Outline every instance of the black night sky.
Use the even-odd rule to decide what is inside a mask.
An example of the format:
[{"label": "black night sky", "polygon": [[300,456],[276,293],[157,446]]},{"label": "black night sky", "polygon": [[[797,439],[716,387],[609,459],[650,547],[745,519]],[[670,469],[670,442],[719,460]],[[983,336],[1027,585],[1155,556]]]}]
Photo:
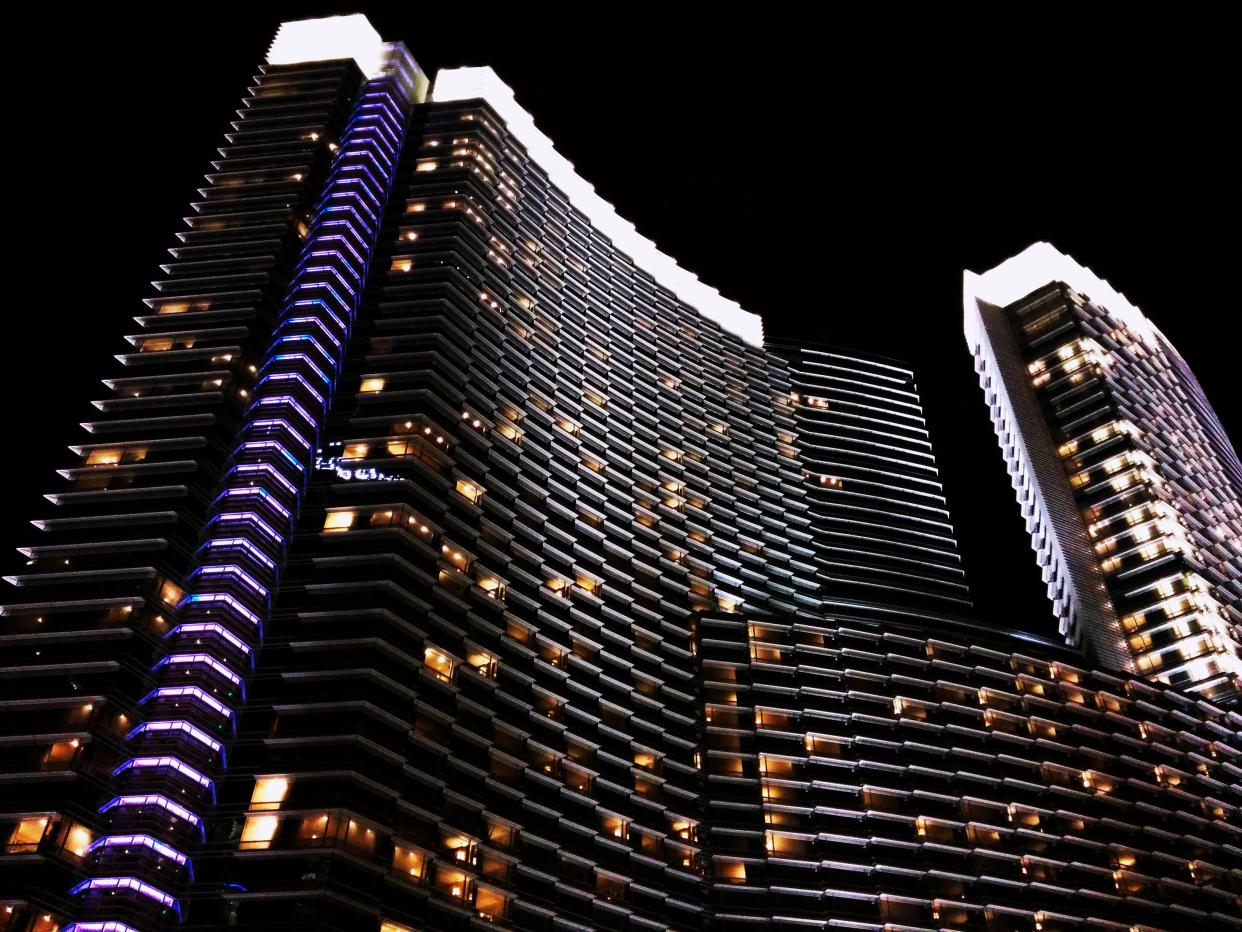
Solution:
[{"label": "black night sky", "polygon": [[[363,10],[387,39],[403,39],[426,71],[463,64],[491,64],[584,177],[667,253],[767,321],[767,331],[895,356],[915,367],[974,596],[986,621],[1052,634],[1053,624],[961,334],[960,271],[985,269],[1043,238],[1098,272],[1143,309],[1184,353],[1233,437],[1242,436],[1237,380],[1239,215],[1236,51],[1223,24],[1151,22],[951,22],[942,6],[911,17],[896,8],[879,9],[872,23],[797,19],[807,7],[771,8],[772,25],[738,17],[723,4],[684,24],[630,5],[577,5],[555,17],[541,4],[498,19],[484,6],[269,4],[94,7],[68,15],[56,4],[33,8],[9,41],[9,134],[10,281],[29,285],[10,294],[3,368],[6,494],[0,528],[5,573],[19,565],[9,547],[38,537],[28,520],[54,510],[40,495],[61,487],[53,469],[71,465],[65,446],[77,441],[127,332],[246,85],[280,20]],[[964,34],[989,27],[992,36],[941,42],[940,33]]]}]

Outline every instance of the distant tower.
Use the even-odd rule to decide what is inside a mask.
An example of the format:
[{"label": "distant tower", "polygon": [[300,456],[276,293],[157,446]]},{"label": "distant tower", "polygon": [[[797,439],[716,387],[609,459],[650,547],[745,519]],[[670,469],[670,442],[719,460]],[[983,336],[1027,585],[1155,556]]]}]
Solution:
[{"label": "distant tower", "polygon": [[1070,643],[1083,644],[1100,662],[1208,696],[1234,692],[1242,663],[1242,464],[1192,372],[1165,336],[1119,292],[1046,243],[1038,243],[982,275],[964,273],[964,330],[1062,631]]}]

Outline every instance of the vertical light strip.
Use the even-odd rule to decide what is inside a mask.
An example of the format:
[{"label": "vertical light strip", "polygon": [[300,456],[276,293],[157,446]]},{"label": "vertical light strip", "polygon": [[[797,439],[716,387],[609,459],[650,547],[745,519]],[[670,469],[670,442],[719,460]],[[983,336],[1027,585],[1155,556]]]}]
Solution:
[{"label": "vertical light strip", "polygon": [[[197,566],[186,579],[187,593],[177,606],[179,623],[166,638],[167,651],[151,670],[156,685],[142,700],[152,715],[127,735],[134,754],[114,770],[115,775],[145,768],[164,795],[117,796],[102,807],[112,829],[93,846],[91,855],[133,842],[125,824],[134,812],[156,805],[172,816],[162,838],[151,837],[145,850],[183,869],[192,884],[191,860],[180,852],[192,838],[177,835],[182,825],[203,831],[202,815],[165,805],[189,790],[205,804],[201,791],[220,779],[254,654],[260,644],[332,396],[332,389],[342,367],[401,149],[410,98],[399,78],[384,76],[365,83],[348,121],[305,240],[230,463],[207,520]],[[182,917],[179,899],[135,879],[109,877],[106,864],[94,863],[71,894],[88,895],[95,891],[135,890],[164,909],[159,921]],[[200,709],[216,729],[216,737],[184,718],[186,705]],[[125,928],[114,918],[94,915],[78,929]],[[213,695],[187,683],[186,675],[197,671],[213,684]],[[92,912],[106,911],[107,899],[98,899]],[[182,652],[189,634],[193,651]]]}]

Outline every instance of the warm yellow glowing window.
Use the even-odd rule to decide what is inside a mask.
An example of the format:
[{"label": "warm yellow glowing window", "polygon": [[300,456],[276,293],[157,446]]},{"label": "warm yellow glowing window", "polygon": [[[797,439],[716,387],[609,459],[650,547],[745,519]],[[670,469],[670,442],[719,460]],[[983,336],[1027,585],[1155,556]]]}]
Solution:
[{"label": "warm yellow glowing window", "polygon": [[416,163],[416,172],[432,172],[437,170],[439,166],[437,161],[432,159],[424,159],[426,160],[421,160]]},{"label": "warm yellow glowing window", "polygon": [[716,866],[717,876],[725,880],[737,882],[745,882],[747,878],[745,863],[738,861],[717,861]]},{"label": "warm yellow glowing window", "polygon": [[385,920],[382,920],[379,932],[416,932],[410,927]]},{"label": "warm yellow glowing window", "polygon": [[272,815],[263,816],[251,816],[246,819],[240,839],[239,847],[243,849],[268,849],[279,825],[279,817]]},{"label": "warm yellow glowing window", "polygon": [[120,462],[122,454],[120,450],[116,449],[97,449],[91,451],[86,460],[86,465],[90,466],[99,465],[113,465]]},{"label": "warm yellow glowing window", "polygon": [[257,778],[250,802],[250,810],[277,810],[286,797],[291,783],[290,778],[281,776]]},{"label": "warm yellow glowing window", "polygon": [[68,832],[64,844],[65,849],[80,857],[85,856],[88,848],[95,838],[94,833],[82,824],[78,823],[73,823]]},{"label": "warm yellow glowing window", "polygon": [[467,655],[467,664],[477,672],[488,678],[495,679],[498,665],[498,661],[496,657],[486,652],[477,651]]},{"label": "warm yellow glowing window", "polygon": [[604,833],[608,836],[622,840],[626,840],[629,836],[629,820],[617,815],[609,813],[601,813],[601,820]]},{"label": "warm yellow glowing window", "polygon": [[414,263],[412,258],[408,257],[398,257],[393,260],[390,267],[390,271],[399,272],[408,272],[412,270]]},{"label": "warm yellow glowing window", "polygon": [[507,439],[515,443],[521,443],[524,432],[508,423],[501,422],[496,428],[497,432]]},{"label": "warm yellow glowing window", "polygon": [[424,664],[443,681],[451,681],[455,667],[455,661],[450,656],[434,647],[429,646],[425,649]]},{"label": "warm yellow glowing window", "polygon": [[42,838],[48,823],[48,817],[33,817],[23,819],[18,822],[9,838],[6,850],[10,853],[20,853],[34,851]]},{"label": "warm yellow glowing window", "polygon": [[349,443],[344,448],[342,455],[342,459],[361,459],[366,457],[369,452],[369,445],[365,443]]},{"label": "warm yellow glowing window", "polygon": [[349,530],[354,524],[357,516],[356,512],[351,510],[332,510],[326,514],[323,530],[327,532],[340,532]]},{"label": "warm yellow glowing window", "polygon": [[460,871],[438,866],[435,872],[434,886],[442,892],[459,899],[464,898],[467,892],[467,875]]},{"label": "warm yellow glowing window", "polygon": [[76,754],[80,746],[80,741],[76,738],[54,742],[42,760],[45,765],[51,765],[66,764],[71,761]]},{"label": "warm yellow glowing window", "polygon": [[460,479],[456,481],[456,489],[458,493],[462,495],[470,501],[476,504],[480,503],[484,490],[477,485],[467,480]]},{"label": "warm yellow glowing window", "polygon": [[476,584],[488,597],[498,601],[503,601],[505,597],[505,586],[503,582],[495,577],[485,576],[481,576],[476,579]]},{"label": "warm yellow glowing window", "polygon": [[365,393],[378,393],[382,391],[385,385],[385,379],[381,378],[368,378],[361,381],[360,392]]},{"label": "warm yellow glowing window", "polygon": [[404,847],[399,845],[394,848],[392,867],[396,871],[404,875],[422,879],[428,856],[422,851],[416,848]]},{"label": "warm yellow glowing window", "polygon": [[169,581],[165,581],[161,587],[160,592],[160,599],[165,603],[171,605],[175,605],[179,603],[184,596],[184,592],[180,587]]},{"label": "warm yellow glowing window", "polygon": [[489,919],[501,918],[506,914],[507,904],[507,897],[497,890],[484,886],[478,886],[475,898],[475,908],[480,915]]}]

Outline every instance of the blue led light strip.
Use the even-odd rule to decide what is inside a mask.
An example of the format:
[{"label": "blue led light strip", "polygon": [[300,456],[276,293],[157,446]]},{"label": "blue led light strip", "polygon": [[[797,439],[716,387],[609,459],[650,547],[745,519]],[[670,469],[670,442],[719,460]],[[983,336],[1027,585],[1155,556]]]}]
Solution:
[{"label": "blue led light strip", "polygon": [[[154,921],[182,917],[178,898],[137,878],[108,875],[106,852],[118,846],[138,846],[186,871],[186,885],[194,883],[187,848],[205,839],[204,809],[215,802],[215,785],[224,769],[245,687],[269,614],[331,399],[332,388],[340,374],[401,149],[408,99],[399,82],[385,76],[365,83],[344,130],[299,258],[230,462],[208,518],[195,569],[186,579],[188,590],[176,609],[179,622],[165,638],[166,654],[151,668],[155,687],[141,700],[147,719],[127,734],[133,754],[112,771],[115,779],[141,780],[141,790],[114,796],[100,808],[109,828],[88,851],[88,878],[70,892],[81,895],[132,892],[165,909]],[[82,932],[130,928],[113,917],[93,915],[72,927]],[[96,896],[91,912],[107,910]]]}]

